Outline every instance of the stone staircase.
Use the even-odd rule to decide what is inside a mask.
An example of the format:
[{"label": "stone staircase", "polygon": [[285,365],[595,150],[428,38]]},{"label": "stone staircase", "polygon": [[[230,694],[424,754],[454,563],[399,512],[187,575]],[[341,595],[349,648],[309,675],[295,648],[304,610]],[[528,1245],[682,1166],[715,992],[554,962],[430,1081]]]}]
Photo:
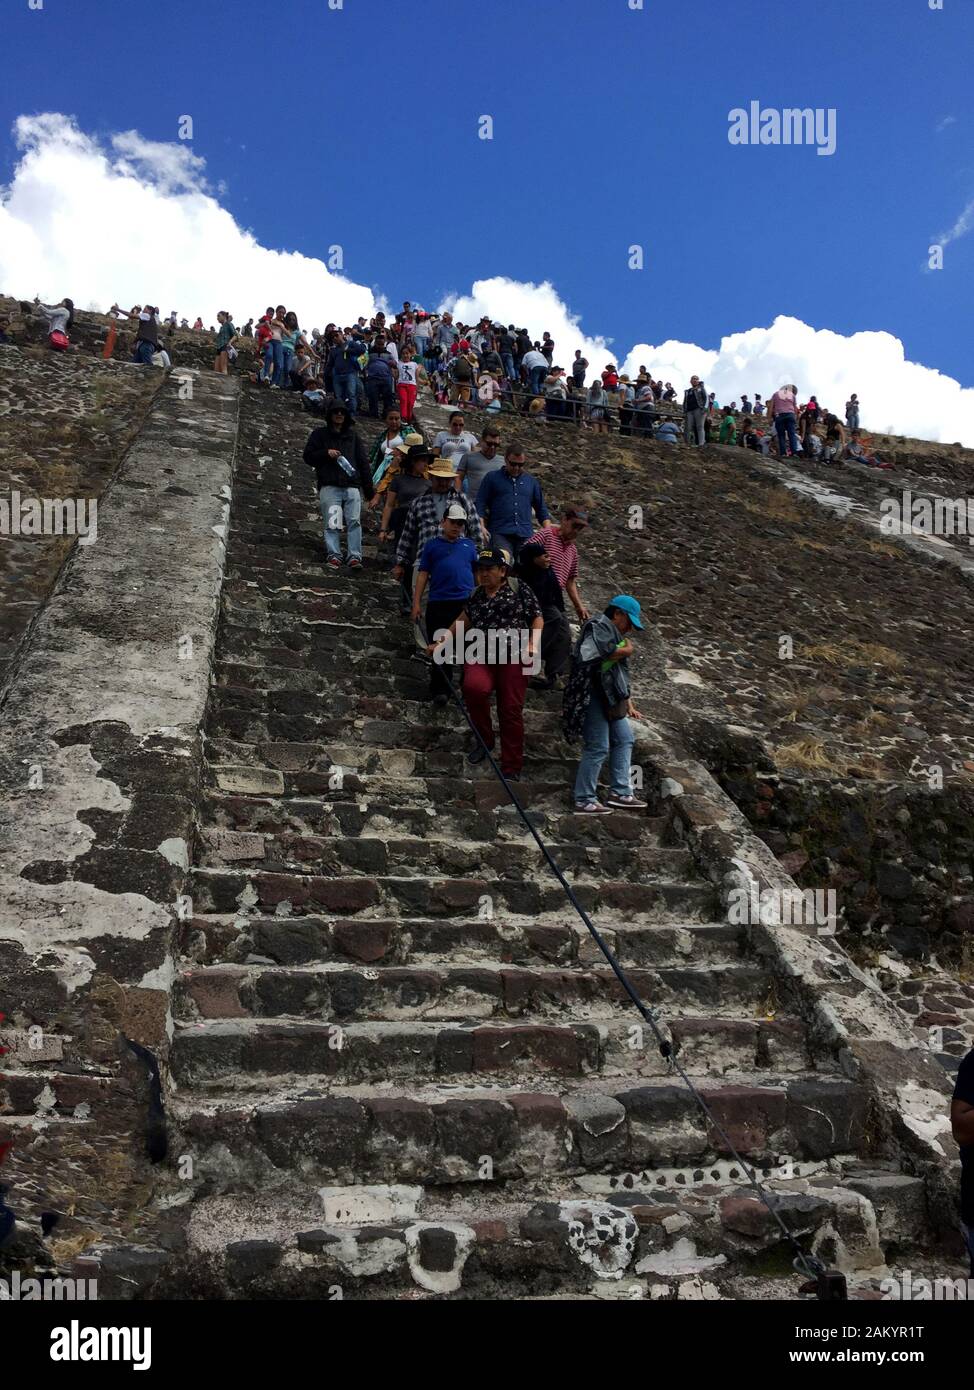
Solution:
[{"label": "stone staircase", "polygon": [[[180,932],[168,1105],[174,1175],[160,1205],[178,1219],[190,1251],[173,1286],[205,1295],[356,1297],[745,1296],[748,1280],[789,1275],[793,1252],[641,1022],[490,769],[465,764],[468,736],[457,709],[433,710],[409,626],[396,617],[387,557],[368,552],[362,573],[323,567],[311,476],[300,457],[310,422],[287,399],[245,398],[216,663],[206,728],[207,770],[190,899]],[[571,815],[569,793],[576,752],[562,741],[557,698],[529,693],[522,804],[645,1001],[660,1009],[662,1029],[739,1152],[762,1172],[782,1219],[805,1247],[852,1272],[874,1270],[922,1236],[924,1185],[878,1158],[866,1088],[846,1079],[789,1005],[784,985],[724,918],[715,889],[677,838],[665,807],[589,820]]]}]

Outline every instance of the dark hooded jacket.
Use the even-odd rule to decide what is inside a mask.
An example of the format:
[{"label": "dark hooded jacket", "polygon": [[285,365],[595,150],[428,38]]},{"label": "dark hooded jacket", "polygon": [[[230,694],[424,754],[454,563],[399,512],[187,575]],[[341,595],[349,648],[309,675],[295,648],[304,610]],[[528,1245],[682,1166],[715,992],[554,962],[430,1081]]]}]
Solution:
[{"label": "dark hooded jacket", "polygon": [[[338,404],[332,404],[326,411],[326,424],[311,433],[303,453],[304,462],[315,469],[318,489],[327,486],[360,488],[366,499],[371,499],[374,493],[371,468],[365,447],[346,408]],[[329,458],[328,450],[336,449],[355,467],[355,476],[350,476],[340,465],[337,459]]]},{"label": "dark hooded jacket", "polygon": [[534,560],[545,553],[544,546],[536,542],[530,542],[520,547],[518,563],[514,572],[519,581],[525,584],[533,590],[542,608],[555,607],[564,610],[564,602],[561,588],[556,576],[550,567],[539,567],[534,564]]}]

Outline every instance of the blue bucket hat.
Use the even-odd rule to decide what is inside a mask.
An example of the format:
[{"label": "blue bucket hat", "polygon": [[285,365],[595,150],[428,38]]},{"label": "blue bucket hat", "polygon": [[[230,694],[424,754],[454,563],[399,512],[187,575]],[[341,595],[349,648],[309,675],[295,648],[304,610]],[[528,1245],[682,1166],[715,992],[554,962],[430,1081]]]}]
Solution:
[{"label": "blue bucket hat", "polygon": [[616,608],[624,612],[637,630],[643,630],[643,625],[640,620],[641,612],[641,607],[638,601],[632,596],[622,594],[612,598],[608,606]]}]

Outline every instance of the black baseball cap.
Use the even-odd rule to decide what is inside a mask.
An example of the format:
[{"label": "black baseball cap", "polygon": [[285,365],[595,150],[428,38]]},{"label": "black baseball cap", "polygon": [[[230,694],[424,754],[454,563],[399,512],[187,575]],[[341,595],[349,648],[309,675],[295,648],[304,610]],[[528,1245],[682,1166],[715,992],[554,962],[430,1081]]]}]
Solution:
[{"label": "black baseball cap", "polygon": [[476,563],[478,567],[493,567],[502,566],[509,567],[512,562],[512,557],[506,549],[498,547],[491,549],[484,549],[479,552]]}]

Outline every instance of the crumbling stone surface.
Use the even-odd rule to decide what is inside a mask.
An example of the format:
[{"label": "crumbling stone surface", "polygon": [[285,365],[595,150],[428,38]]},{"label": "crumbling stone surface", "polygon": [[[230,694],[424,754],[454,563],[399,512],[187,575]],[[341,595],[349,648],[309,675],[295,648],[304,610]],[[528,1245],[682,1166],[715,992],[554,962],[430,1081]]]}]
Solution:
[{"label": "crumbling stone surface", "polygon": [[[7,1048],[0,1080],[0,1124],[13,1144],[3,1174],[13,1180],[18,1218],[29,1224],[43,1208],[65,1213],[56,1237],[67,1243],[135,1230],[151,1189],[150,1151],[158,1138],[151,1068],[165,1069],[174,921],[188,866],[200,757],[200,731],[207,692],[236,430],[236,384],[199,380],[189,398],[171,376],[165,379],[114,484],[101,500],[98,544],[74,549],[55,592],[38,615],[5,690],[0,750],[1,1028],[27,1037],[27,1046]],[[69,368],[101,377],[102,368],[79,357]],[[126,1038],[149,1050],[136,1057]]]},{"label": "crumbling stone surface", "polygon": [[[26,505],[34,500],[49,502],[52,522],[59,520],[63,534],[21,534],[5,529],[0,539],[0,687],[24,633],[47,598],[77,537],[63,533],[65,513],[55,502],[100,498],[139,428],[162,381],[162,374],[149,375],[109,364],[97,365],[88,357],[58,356],[40,349],[25,351],[0,346],[0,502]],[[82,519],[87,526],[87,506]]]}]

